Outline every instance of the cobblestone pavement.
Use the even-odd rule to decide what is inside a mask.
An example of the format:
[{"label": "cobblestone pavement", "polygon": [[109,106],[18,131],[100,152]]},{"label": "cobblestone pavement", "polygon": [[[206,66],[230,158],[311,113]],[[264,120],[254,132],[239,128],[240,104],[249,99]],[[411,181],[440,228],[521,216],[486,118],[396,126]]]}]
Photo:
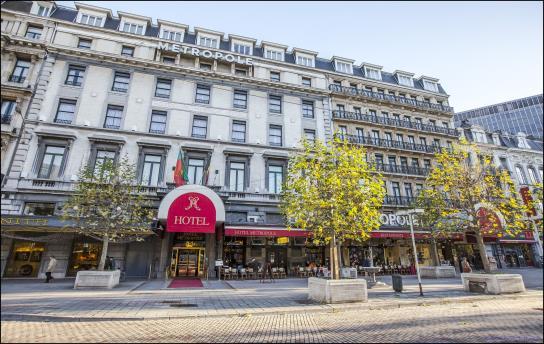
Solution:
[{"label": "cobblestone pavement", "polygon": [[171,320],[101,321],[86,322],[76,321],[52,322],[3,320],[1,324],[1,343],[14,342],[198,342],[204,343],[215,342],[401,342],[510,342],[543,343],[543,327],[542,296],[521,298],[508,301],[493,299],[468,303],[423,305],[384,310],[349,311],[329,314],[317,313],[295,313],[267,315],[175,319]]}]

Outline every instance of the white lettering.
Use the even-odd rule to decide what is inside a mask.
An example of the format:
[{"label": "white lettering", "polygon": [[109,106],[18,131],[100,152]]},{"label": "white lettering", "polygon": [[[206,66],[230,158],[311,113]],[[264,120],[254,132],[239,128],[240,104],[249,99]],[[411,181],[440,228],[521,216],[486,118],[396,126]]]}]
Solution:
[{"label": "white lettering", "polygon": [[199,50],[198,48],[191,48],[191,53],[192,55],[199,56],[200,51]]},{"label": "white lettering", "polygon": [[225,55],[225,60],[228,62],[234,62],[235,58],[233,55],[229,54]]},{"label": "white lettering", "polygon": [[396,219],[398,224],[402,226],[406,225],[406,217],[402,216],[397,216]]},{"label": "white lettering", "polygon": [[171,46],[171,50],[174,52],[179,53],[180,51],[180,47],[181,49],[180,45],[176,44],[172,44]]},{"label": "white lettering", "polygon": [[168,43],[159,42],[158,45],[158,49],[161,50],[168,50],[168,45],[169,47]]},{"label": "white lettering", "polygon": [[203,58],[204,57],[211,58],[213,56],[212,52],[208,50],[204,50],[202,53]]},{"label": "white lettering", "polygon": [[190,47],[184,46],[182,46],[182,50],[184,54],[187,54],[187,52],[189,48]]},{"label": "white lettering", "polygon": [[393,226],[397,224],[396,221],[396,215],[392,214],[389,214],[389,223],[392,227]]},{"label": "white lettering", "polygon": [[201,50],[197,48],[185,46],[179,44],[175,44],[162,42],[158,42],[157,49],[162,50],[168,50],[177,53],[189,54],[195,56],[202,56],[207,58],[211,58],[219,60],[224,60],[231,63],[233,62],[241,64],[253,65],[253,60],[250,58],[245,58],[241,56],[229,54],[225,54],[221,52],[213,52],[209,50]]},{"label": "white lettering", "polygon": [[389,217],[385,214],[381,214],[380,216],[380,220],[382,224],[387,224],[385,225],[389,224]]},{"label": "white lettering", "polygon": [[223,59],[223,55],[224,57],[223,53],[219,52],[215,52],[215,59]]}]

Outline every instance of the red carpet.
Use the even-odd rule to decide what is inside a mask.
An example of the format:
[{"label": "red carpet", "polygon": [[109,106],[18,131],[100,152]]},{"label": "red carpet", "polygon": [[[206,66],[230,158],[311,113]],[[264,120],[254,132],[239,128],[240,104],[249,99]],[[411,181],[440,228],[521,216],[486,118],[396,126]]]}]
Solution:
[{"label": "red carpet", "polygon": [[167,288],[201,288],[204,286],[203,285],[200,279],[174,279]]}]

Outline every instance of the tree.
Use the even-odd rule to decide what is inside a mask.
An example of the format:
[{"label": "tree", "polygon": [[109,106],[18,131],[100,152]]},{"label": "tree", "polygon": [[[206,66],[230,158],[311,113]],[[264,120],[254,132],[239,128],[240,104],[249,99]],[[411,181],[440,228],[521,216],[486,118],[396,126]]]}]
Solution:
[{"label": "tree", "polygon": [[117,163],[110,159],[103,159],[100,163],[98,160],[95,169],[88,166],[83,166],[78,173],[78,180],[74,192],[68,201],[64,204],[62,218],[70,223],[70,227],[74,226],[79,233],[102,241],[103,245],[98,270],[103,270],[106,258],[109,241],[116,242],[121,240],[132,241],[142,240],[145,235],[154,234],[150,229],[153,213],[150,202],[144,198],[141,186],[136,183],[136,177],[135,166],[129,162],[126,156]]},{"label": "tree", "polygon": [[447,235],[452,232],[474,232],[477,241],[479,253],[486,272],[490,272],[490,266],[487,257],[483,238],[483,234],[493,234],[499,237],[506,235],[512,236],[527,228],[527,223],[524,219],[529,208],[523,203],[507,170],[496,168],[492,161],[492,157],[482,154],[476,145],[468,143],[464,138],[459,144],[455,144],[451,151],[445,149],[436,154],[436,164],[431,170],[427,178],[424,189],[418,194],[417,207],[424,209],[424,213],[420,218],[426,225],[431,225],[434,234]]},{"label": "tree", "polygon": [[306,141],[303,142],[303,149],[290,160],[286,181],[282,193],[280,208],[292,226],[312,231],[314,243],[329,244],[332,279],[339,279],[340,249],[342,242],[348,239],[359,241],[368,240],[370,232],[380,227],[380,212],[385,194],[384,183],[381,176],[366,160],[366,152],[363,147],[351,145],[336,138],[329,147],[318,141],[312,144]]}]

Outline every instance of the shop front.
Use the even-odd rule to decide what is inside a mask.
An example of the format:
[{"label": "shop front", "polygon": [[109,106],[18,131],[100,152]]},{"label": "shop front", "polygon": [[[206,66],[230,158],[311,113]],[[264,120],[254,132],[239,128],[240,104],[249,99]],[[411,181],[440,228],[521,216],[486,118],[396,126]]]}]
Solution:
[{"label": "shop front", "polygon": [[45,250],[45,245],[43,242],[39,242],[19,240],[14,240],[10,256],[8,260],[4,274],[4,277],[37,277],[43,257],[43,254]]},{"label": "shop front", "polygon": [[175,233],[174,240],[171,253],[170,276],[175,277],[202,277],[206,275],[206,238],[205,234],[201,233]]}]

